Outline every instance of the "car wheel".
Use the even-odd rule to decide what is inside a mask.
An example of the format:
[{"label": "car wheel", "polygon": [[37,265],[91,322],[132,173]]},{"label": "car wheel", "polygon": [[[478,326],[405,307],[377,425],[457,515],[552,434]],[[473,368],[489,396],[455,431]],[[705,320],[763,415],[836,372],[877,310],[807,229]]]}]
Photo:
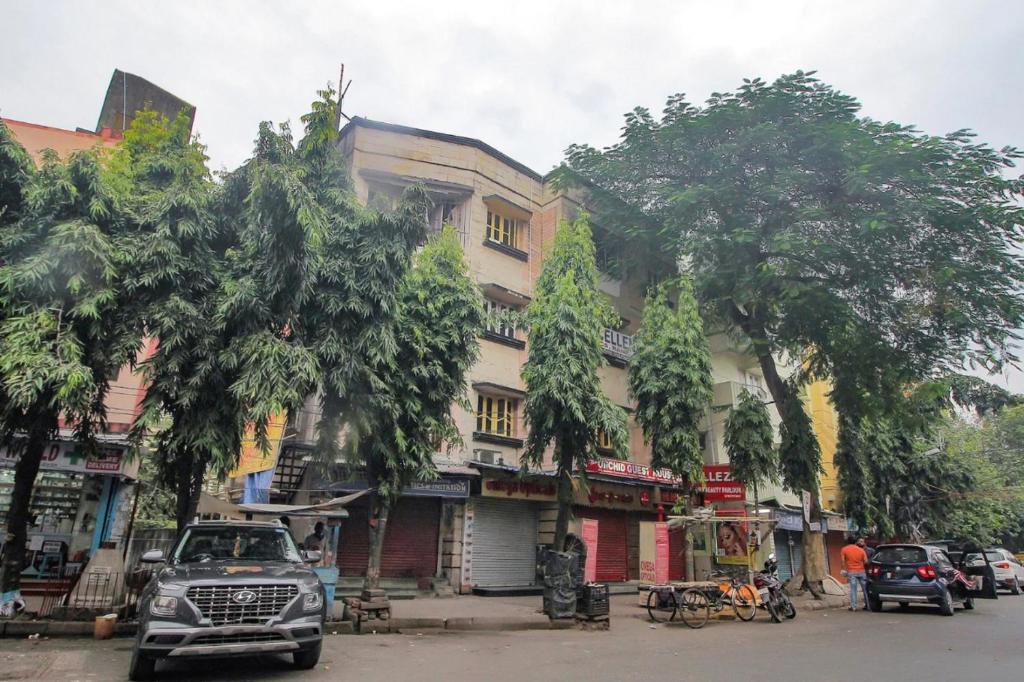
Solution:
[{"label": "car wheel", "polygon": [[870,611],[875,612],[881,612],[883,608],[883,604],[882,600],[875,596],[869,595],[867,600],[868,606]]},{"label": "car wheel", "polygon": [[1013,584],[1010,589],[1012,595],[1019,596],[1021,593],[1021,589],[1019,580],[1015,577]]},{"label": "car wheel", "polygon": [[943,616],[954,616],[954,608],[952,595],[947,588],[943,593],[940,603],[940,610]]},{"label": "car wheel", "polygon": [[321,655],[322,641],[309,649],[297,651],[293,652],[293,663],[295,668],[302,670],[308,670],[314,668],[317,664]]},{"label": "car wheel", "polygon": [[133,650],[130,663],[129,678],[133,682],[146,680],[150,680],[154,677],[156,660],[153,658],[142,653],[137,646]]},{"label": "car wheel", "polygon": [[972,597],[966,597],[963,602],[963,608],[966,610],[974,610],[974,601]]}]

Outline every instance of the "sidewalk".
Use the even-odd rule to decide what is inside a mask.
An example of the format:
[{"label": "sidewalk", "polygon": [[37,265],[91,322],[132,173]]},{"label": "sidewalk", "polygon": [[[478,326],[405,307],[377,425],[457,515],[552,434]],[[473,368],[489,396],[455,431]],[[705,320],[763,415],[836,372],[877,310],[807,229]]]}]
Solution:
[{"label": "sidewalk", "polygon": [[[573,620],[551,621],[541,612],[542,596],[504,597],[485,597],[466,595],[449,598],[428,598],[409,600],[393,600],[391,616],[388,621],[371,621],[364,624],[364,631],[370,633],[400,632],[407,634],[425,632],[503,631],[568,629],[576,626]],[[71,622],[15,620],[0,622],[0,637],[22,638],[37,634],[43,637],[92,637],[93,622]],[[610,596],[610,625],[612,629],[637,629],[651,626],[646,609],[638,604],[638,598],[635,594],[614,594]],[[822,602],[803,596],[792,599],[799,611],[846,608],[848,597],[828,595]],[[351,622],[330,621],[325,631],[330,634],[349,634],[353,632]],[[135,627],[134,623],[118,623],[117,636],[133,636]],[[768,618],[767,614],[759,609],[755,620]],[[335,612],[340,615],[341,601],[335,605]]]}]

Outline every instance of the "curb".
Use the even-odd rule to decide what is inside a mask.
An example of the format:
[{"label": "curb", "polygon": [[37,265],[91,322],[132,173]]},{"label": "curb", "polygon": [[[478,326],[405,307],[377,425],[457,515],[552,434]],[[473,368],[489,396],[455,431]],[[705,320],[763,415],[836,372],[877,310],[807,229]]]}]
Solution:
[{"label": "curb", "polygon": [[[550,620],[546,618],[524,616],[517,618],[485,617],[419,618],[393,618],[377,623],[376,633],[407,633],[425,630],[435,631],[466,632],[548,630],[563,630],[574,629],[577,625],[575,619]],[[78,621],[0,621],[0,638],[23,638],[37,634],[41,637],[71,637],[92,638],[95,623]],[[324,628],[324,634],[328,636],[357,634],[351,621],[328,621]],[[115,625],[115,637],[131,637],[136,634],[137,624],[121,622]]]}]

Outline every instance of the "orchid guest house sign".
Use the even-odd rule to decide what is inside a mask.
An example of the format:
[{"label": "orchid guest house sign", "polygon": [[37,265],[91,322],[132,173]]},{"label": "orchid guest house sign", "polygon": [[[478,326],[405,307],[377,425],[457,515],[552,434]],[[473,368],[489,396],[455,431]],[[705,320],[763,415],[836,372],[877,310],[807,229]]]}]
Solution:
[{"label": "orchid guest house sign", "polygon": [[[681,486],[684,480],[667,469],[656,469],[644,464],[612,459],[603,458],[587,463],[587,472],[591,473],[643,481],[665,486]],[[704,465],[705,485],[701,488],[705,501],[743,501],[745,497],[745,487],[743,482],[735,479],[728,464]]]},{"label": "orchid guest house sign", "polygon": [[678,485],[682,483],[682,479],[667,469],[654,469],[648,465],[613,459],[601,458],[594,461],[588,462],[586,468],[588,473],[593,473],[645,481],[653,483],[669,485]]}]

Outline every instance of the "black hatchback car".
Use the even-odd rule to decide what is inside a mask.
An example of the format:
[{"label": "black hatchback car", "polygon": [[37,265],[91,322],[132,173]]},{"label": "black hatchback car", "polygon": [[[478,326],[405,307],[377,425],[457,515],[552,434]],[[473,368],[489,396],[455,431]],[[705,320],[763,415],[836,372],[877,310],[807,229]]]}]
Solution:
[{"label": "black hatchback car", "polygon": [[994,572],[987,562],[982,565],[962,566],[965,548],[946,544],[891,544],[879,546],[867,568],[867,594],[870,611],[881,611],[885,602],[898,602],[902,607],[912,603],[937,605],[943,615],[952,616],[956,604],[972,610],[974,598],[996,598]]}]

